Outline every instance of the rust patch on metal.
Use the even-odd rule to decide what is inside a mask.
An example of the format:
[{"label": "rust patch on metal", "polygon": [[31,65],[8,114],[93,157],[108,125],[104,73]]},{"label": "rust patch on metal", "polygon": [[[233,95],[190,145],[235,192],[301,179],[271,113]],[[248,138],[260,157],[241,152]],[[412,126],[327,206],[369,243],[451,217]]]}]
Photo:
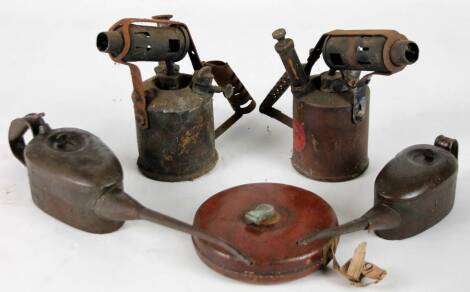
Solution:
[{"label": "rust patch on metal", "polygon": [[189,149],[190,146],[196,144],[198,141],[200,133],[204,125],[200,124],[196,125],[190,129],[189,129],[181,136],[180,141],[179,147],[180,151],[179,150],[179,155],[183,155],[188,153]]}]

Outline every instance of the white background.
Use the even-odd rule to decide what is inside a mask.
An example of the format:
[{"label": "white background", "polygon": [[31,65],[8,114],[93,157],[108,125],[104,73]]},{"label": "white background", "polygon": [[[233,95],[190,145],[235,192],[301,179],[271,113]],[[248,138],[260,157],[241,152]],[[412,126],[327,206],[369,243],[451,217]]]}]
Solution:
[{"label": "white background", "polygon": [[[469,75],[470,18],[468,1],[181,1],[4,1],[0,8],[0,94],[2,103],[0,107],[0,270],[0,291],[221,291],[332,291],[353,289],[333,272],[319,273],[282,285],[264,286],[241,283],[213,272],[199,260],[187,235],[145,222],[128,222],[117,232],[105,235],[95,235],[76,230],[47,216],[32,204],[26,171],[11,154],[7,144],[7,131],[10,120],[31,112],[47,112],[46,121],[53,127],[71,126],[88,130],[100,137],[119,157],[125,171],[126,191],[150,207],[190,223],[200,203],[217,192],[236,185],[254,182],[282,182],[306,188],[324,197],[336,211],[340,222],[352,219],[366,211],[372,204],[374,179],[380,169],[400,150],[412,144],[431,143],[439,133],[458,138],[461,146],[459,178],[454,209],[441,223],[424,233],[403,241],[386,241],[366,232],[360,232],[342,237],[338,252],[339,259],[346,260],[360,241],[368,241],[368,259],[384,267],[390,273],[382,283],[365,289],[387,291],[470,291],[468,282],[470,203],[468,136],[470,118]],[[193,182],[165,183],[150,180],[139,174],[136,165],[137,151],[132,106],[130,98],[131,84],[127,66],[113,64],[107,56],[95,49],[95,35],[123,17],[148,17],[169,12],[189,26],[202,60],[219,59],[228,61],[259,104],[283,71],[282,63],[273,48],[272,30],[282,26],[294,40],[301,60],[306,60],[308,51],[322,34],[333,29],[391,28],[400,31],[419,44],[421,51],[418,63],[391,77],[374,77],[371,83],[370,168],[359,178],[345,183],[323,183],[310,180],[296,173],[290,164],[291,129],[255,111],[218,139],[216,144],[220,159],[214,170]],[[221,95],[215,95],[215,112],[217,125],[230,114],[230,108]],[[277,106],[285,112],[291,113],[291,94],[287,93]],[[327,69],[321,59],[312,71],[319,72]],[[192,72],[188,61],[181,62],[182,71]],[[146,77],[152,73],[152,66],[145,65],[143,72]]]}]

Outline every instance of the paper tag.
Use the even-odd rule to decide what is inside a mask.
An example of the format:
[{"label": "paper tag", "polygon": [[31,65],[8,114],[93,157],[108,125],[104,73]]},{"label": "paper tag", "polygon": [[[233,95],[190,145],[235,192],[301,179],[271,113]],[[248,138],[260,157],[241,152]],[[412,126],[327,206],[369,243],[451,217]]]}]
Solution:
[{"label": "paper tag", "polygon": [[367,286],[371,284],[375,284],[383,280],[387,273],[386,271],[379,267],[374,264],[365,261],[366,250],[367,242],[362,242],[357,246],[351,259],[342,266],[340,266],[335,256],[336,245],[332,243],[330,250],[332,256],[334,269],[349,281],[351,285],[362,287]]}]

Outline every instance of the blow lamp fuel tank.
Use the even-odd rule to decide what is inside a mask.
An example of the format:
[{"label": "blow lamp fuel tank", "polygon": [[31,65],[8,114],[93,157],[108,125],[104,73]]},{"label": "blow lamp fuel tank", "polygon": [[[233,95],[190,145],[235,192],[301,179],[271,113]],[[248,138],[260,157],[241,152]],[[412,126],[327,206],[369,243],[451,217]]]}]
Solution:
[{"label": "blow lamp fuel tank", "polygon": [[[137,164],[141,172],[149,178],[165,181],[175,181],[192,180],[210,171],[216,164],[218,157],[215,147],[215,140],[245,114],[249,113],[256,107],[256,103],[228,64],[221,61],[201,62],[186,24],[169,20],[171,15],[162,15],[147,19],[124,19],[113,25],[109,31],[100,33],[97,37],[97,47],[99,51],[108,53],[113,61],[129,66],[134,90],[132,94],[136,121],[139,156]],[[235,113],[219,127],[214,130],[213,95],[222,91]],[[154,76],[143,81],[138,67],[133,62],[146,61],[158,62]],[[179,66],[173,63],[182,59],[188,54],[195,72],[191,75],[179,72]],[[211,85],[214,78],[218,86]]]},{"label": "blow lamp fuel tank", "polygon": [[[369,82],[373,74],[390,75],[400,71],[417,60],[419,52],[417,45],[398,32],[391,30],[337,30],[324,34],[310,53],[307,63],[301,64],[294,47],[293,39],[285,38],[285,29],[279,29],[272,33],[277,42],[274,48],[280,56],[286,71],[267,96],[260,107],[260,112],[280,121],[293,129],[293,153],[291,161],[295,169],[303,175],[312,179],[324,181],[343,181],[355,178],[364,172],[368,166],[369,100],[370,96]],[[273,107],[274,104],[290,86],[293,94],[293,119]],[[309,76],[312,68],[321,55],[331,70],[317,75]],[[371,71],[362,77],[360,75],[362,71]]]}]

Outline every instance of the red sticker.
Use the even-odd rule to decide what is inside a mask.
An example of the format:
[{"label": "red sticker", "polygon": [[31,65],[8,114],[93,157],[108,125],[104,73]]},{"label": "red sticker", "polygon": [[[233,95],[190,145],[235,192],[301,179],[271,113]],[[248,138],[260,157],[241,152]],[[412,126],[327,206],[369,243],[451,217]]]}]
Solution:
[{"label": "red sticker", "polygon": [[292,122],[293,128],[293,136],[294,134],[293,141],[293,147],[295,151],[301,151],[304,149],[306,141],[305,140],[305,132],[301,123],[293,118],[293,124]]}]

